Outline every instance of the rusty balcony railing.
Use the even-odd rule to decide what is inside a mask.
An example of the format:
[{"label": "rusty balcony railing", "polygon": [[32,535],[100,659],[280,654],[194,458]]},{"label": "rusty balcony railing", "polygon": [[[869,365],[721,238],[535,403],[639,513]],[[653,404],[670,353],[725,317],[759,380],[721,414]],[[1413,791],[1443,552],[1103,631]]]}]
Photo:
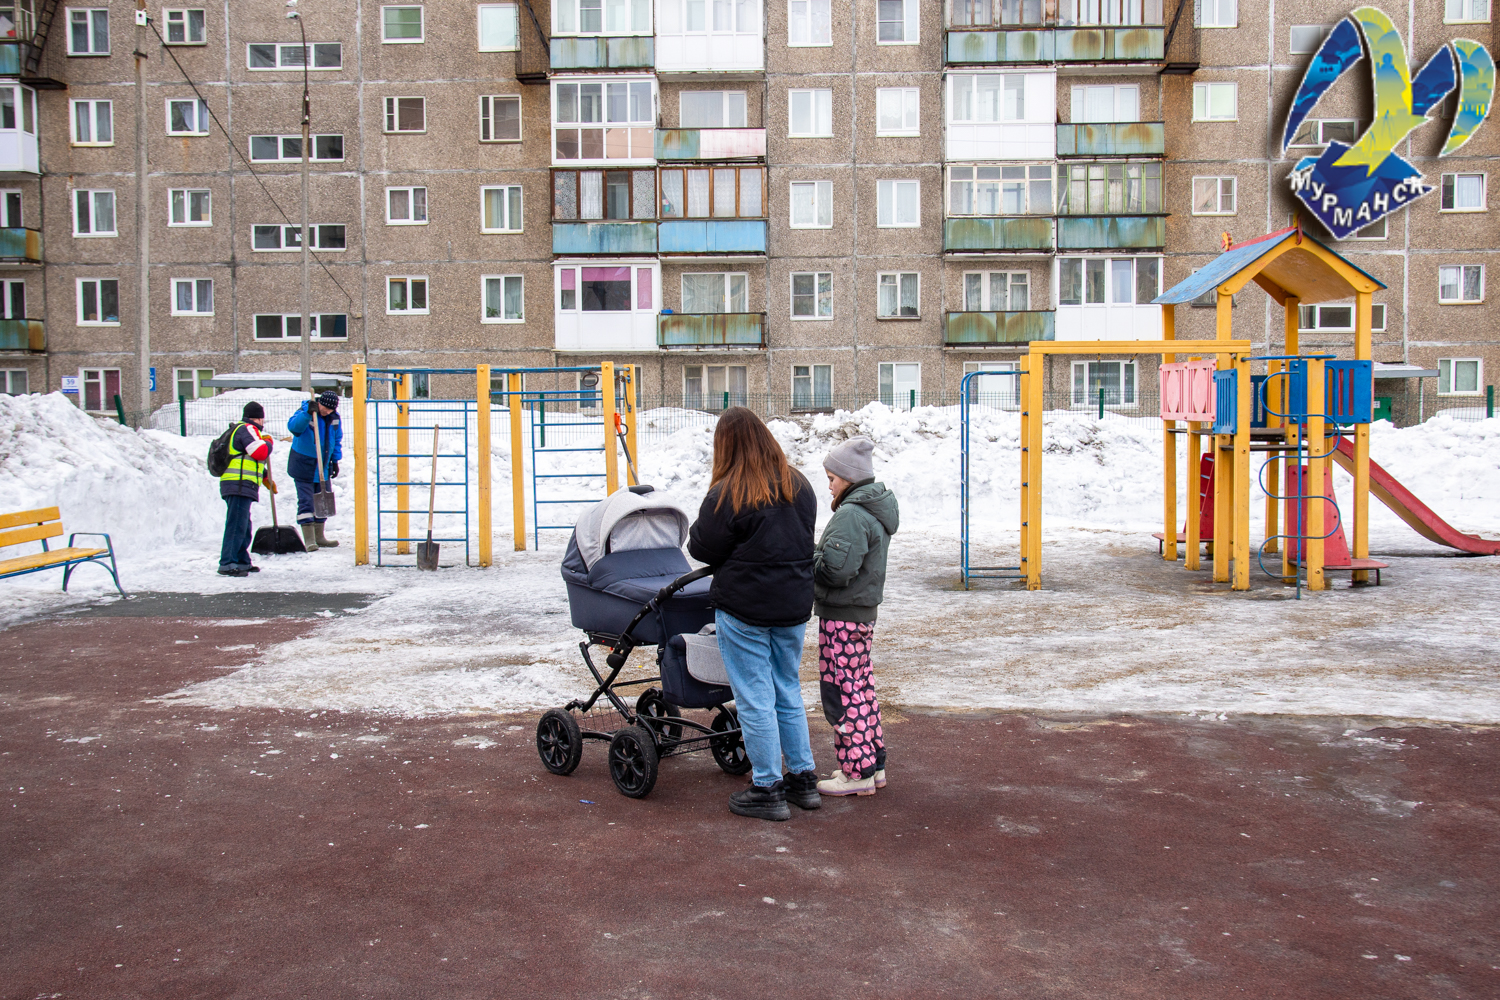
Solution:
[{"label": "rusty balcony railing", "polygon": [[745,348],[765,348],[765,313],[675,313],[659,315],[657,321],[657,343],[663,349],[728,347]]}]

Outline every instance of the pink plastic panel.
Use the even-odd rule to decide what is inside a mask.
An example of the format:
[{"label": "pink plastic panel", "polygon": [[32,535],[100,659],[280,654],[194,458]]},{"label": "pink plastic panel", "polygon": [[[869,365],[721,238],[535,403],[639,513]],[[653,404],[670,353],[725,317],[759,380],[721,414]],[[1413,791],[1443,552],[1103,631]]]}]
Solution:
[{"label": "pink plastic panel", "polygon": [[1180,420],[1202,422],[1211,422],[1215,419],[1216,401],[1212,377],[1217,365],[1211,360],[1194,361],[1163,364],[1159,367],[1161,394],[1161,418],[1165,420]]}]

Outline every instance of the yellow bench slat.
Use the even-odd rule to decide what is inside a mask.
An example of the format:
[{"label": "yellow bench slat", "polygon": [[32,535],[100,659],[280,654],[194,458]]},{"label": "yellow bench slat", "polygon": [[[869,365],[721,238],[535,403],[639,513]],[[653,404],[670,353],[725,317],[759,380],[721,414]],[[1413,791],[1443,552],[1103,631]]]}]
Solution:
[{"label": "yellow bench slat", "polygon": [[8,513],[0,513],[0,529],[12,528],[20,525],[37,524],[49,521],[61,521],[59,507],[54,507]]},{"label": "yellow bench slat", "polygon": [[79,560],[102,554],[107,554],[108,549],[74,547],[70,547],[0,561],[0,577],[17,572]]},{"label": "yellow bench slat", "polygon": [[39,524],[7,531],[0,531],[0,547],[6,547],[47,538],[57,537],[64,534],[64,529],[61,522],[53,522],[49,524]]}]

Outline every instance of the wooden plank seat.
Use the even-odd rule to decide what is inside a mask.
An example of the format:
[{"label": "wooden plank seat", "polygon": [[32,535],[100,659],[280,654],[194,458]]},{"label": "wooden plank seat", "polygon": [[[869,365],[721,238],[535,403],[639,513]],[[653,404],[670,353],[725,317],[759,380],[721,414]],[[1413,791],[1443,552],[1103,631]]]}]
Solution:
[{"label": "wooden plank seat", "polygon": [[[58,507],[32,510],[0,514],[0,548],[39,541],[43,551],[0,560],[0,579],[61,567],[64,571],[62,590],[66,591],[72,572],[81,565],[95,563],[107,569],[122,596],[127,596],[119,582],[116,560],[110,536],[102,533],[76,532],[69,535],[67,548],[51,549],[47,540],[65,534]],[[75,541],[78,537],[96,537],[105,539],[105,548],[76,546]]]},{"label": "wooden plank seat", "polygon": [[1382,569],[1389,568],[1389,564],[1378,560],[1350,558],[1346,561],[1337,563],[1325,563],[1324,572],[1345,571],[1353,572],[1374,570],[1376,586],[1380,585],[1380,573]]},{"label": "wooden plank seat", "polygon": [[[1165,534],[1159,532],[1152,535],[1158,542],[1158,555],[1164,554],[1164,544]],[[1177,532],[1177,542],[1181,545],[1185,545],[1187,541],[1187,536],[1185,532]],[[1213,541],[1212,537],[1198,539],[1201,545],[1208,545],[1210,549]]]}]

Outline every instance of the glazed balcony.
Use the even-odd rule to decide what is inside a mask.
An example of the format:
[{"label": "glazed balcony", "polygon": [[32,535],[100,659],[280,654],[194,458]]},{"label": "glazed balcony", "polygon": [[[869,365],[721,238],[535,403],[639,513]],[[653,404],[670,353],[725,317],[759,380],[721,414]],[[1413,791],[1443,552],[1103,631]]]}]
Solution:
[{"label": "glazed balcony", "polygon": [[947,218],[944,224],[944,251],[952,253],[970,253],[992,251],[1030,252],[1049,251],[1053,248],[1052,218],[1048,216],[1023,216],[1018,217],[970,218]]},{"label": "glazed balcony", "polygon": [[725,128],[721,129],[657,129],[655,135],[655,158],[659,161],[729,160],[762,159],[766,156],[766,129]]},{"label": "glazed balcony", "polygon": [[1121,123],[1057,124],[1056,129],[1056,157],[1164,157],[1164,122],[1121,122]]},{"label": "glazed balcony", "polygon": [[46,348],[44,321],[28,319],[0,319],[0,351],[13,352],[44,352]]},{"label": "glazed balcony", "polygon": [[944,345],[950,347],[980,347],[1027,343],[1033,341],[1051,341],[1055,339],[1055,312],[1051,310],[1021,311],[996,311],[950,312],[944,314]]},{"label": "glazed balcony", "polygon": [[613,36],[551,37],[550,42],[550,70],[555,71],[638,70],[654,69],[654,38],[650,36]]},{"label": "glazed balcony", "polygon": [[1057,247],[1059,251],[1129,249],[1144,250],[1165,248],[1165,215],[1144,216],[1061,216],[1057,217]]},{"label": "glazed balcony", "polygon": [[662,314],[657,317],[657,344],[664,349],[703,349],[720,348],[761,349],[765,347],[765,313],[702,313],[696,314]]},{"label": "glazed balcony", "polygon": [[552,222],[553,254],[558,256],[625,255],[656,254],[657,250],[657,224],[653,221],[630,221],[626,222]]},{"label": "glazed balcony", "polygon": [[13,228],[0,228],[0,263],[11,264],[34,264],[39,265],[43,263],[41,230],[15,227]]},{"label": "glazed balcony", "polygon": [[661,221],[657,241],[658,252],[662,254],[702,254],[765,255],[767,245],[767,222],[763,220],[726,219],[722,220],[687,220]]}]

